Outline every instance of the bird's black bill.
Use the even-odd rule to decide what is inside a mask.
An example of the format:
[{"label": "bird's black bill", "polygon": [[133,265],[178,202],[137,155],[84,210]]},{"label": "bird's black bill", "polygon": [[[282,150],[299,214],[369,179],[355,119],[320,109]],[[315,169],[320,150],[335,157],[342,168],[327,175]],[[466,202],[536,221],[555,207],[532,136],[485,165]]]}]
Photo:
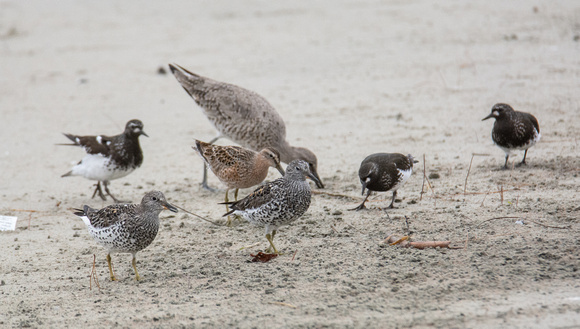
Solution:
[{"label": "bird's black bill", "polygon": [[164,203],[163,206],[166,210],[169,210],[176,213],[178,212],[178,209],[174,206],[168,203]]},{"label": "bird's black bill", "polygon": [[315,183],[318,188],[324,188],[324,186],[319,177],[317,173],[307,173],[307,177],[311,178]]},{"label": "bird's black bill", "polygon": [[282,176],[285,176],[285,172],[283,168],[282,168],[280,164],[278,164],[278,166],[276,168]]},{"label": "bird's black bill", "polygon": [[494,117],[493,113],[489,115],[482,119],[482,121],[486,120],[490,118],[494,118]]}]

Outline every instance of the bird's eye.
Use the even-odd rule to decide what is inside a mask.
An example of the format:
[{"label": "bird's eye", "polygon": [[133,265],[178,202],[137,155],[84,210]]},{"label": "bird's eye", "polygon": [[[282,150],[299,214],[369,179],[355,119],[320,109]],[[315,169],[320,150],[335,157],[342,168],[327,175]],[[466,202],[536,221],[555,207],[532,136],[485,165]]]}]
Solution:
[{"label": "bird's eye", "polygon": [[157,197],[152,197],[152,199],[153,201],[157,201],[158,200]]}]

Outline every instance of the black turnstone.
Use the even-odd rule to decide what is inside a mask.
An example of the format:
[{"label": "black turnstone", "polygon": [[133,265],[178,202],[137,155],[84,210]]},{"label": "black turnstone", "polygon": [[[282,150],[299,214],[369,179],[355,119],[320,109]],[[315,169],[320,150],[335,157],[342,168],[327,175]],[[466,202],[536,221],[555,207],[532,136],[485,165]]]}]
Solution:
[{"label": "black turnstone", "polygon": [[[286,140],[286,130],[284,121],[272,105],[263,97],[252,91],[230,84],[213,80],[190,72],[178,65],[169,64],[170,69],[180,84],[202,109],[205,115],[221,135],[209,142],[211,144],[221,137],[226,137],[240,145],[258,152],[268,147],[278,150],[281,162],[288,163],[296,159],[302,159],[309,164],[311,173],[318,178],[316,185],[320,188],[324,187],[317,173],[317,159],[314,153],[305,148],[290,146]],[[207,189],[207,172],[204,166],[204,178],[202,185]]]},{"label": "black turnstone", "polygon": [[360,210],[365,208],[365,204],[372,191],[382,192],[393,191],[392,201],[388,208],[394,208],[394,202],[397,194],[397,190],[406,182],[411,175],[413,170],[413,164],[418,162],[410,154],[406,156],[398,153],[377,153],[368,156],[362,162],[359,171],[359,176],[362,186],[362,194],[364,195],[365,189],[368,189],[368,193],[362,203],[358,207],[349,210]]},{"label": "black turnstone", "polygon": [[151,191],[144,196],[140,204],[114,204],[98,210],[86,205],[82,209],[75,209],[74,214],[81,217],[93,239],[107,250],[107,260],[112,281],[116,280],[111,263],[111,253],[132,253],[132,264],[136,276],[136,280],[140,280],[136,265],[136,253],[150,245],[157,235],[159,227],[159,215],[162,210],[169,210],[177,213],[177,208],[167,202],[162,192],[156,191]]},{"label": "black turnstone", "polygon": [[286,172],[284,176],[271,182],[266,183],[244,198],[238,201],[228,203],[231,210],[223,216],[232,214],[241,216],[253,225],[265,227],[266,237],[270,244],[267,252],[273,251],[277,254],[279,253],[274,245],[273,240],[277,230],[280,226],[289,224],[306,212],[311,202],[311,191],[310,186],[306,181],[306,177],[311,178],[317,184],[319,178],[310,171],[308,163],[302,160],[294,160],[286,167]]},{"label": "black turnstone", "polygon": [[67,173],[60,177],[75,176],[81,176],[91,180],[97,180],[96,188],[93,194],[93,198],[98,193],[102,200],[107,200],[101,189],[101,183],[102,181],[106,192],[116,203],[120,203],[110,192],[108,188],[109,181],[126,176],[142,165],[143,157],[139,142],[139,135],[149,136],[143,130],[143,123],[137,119],[127,122],[123,133],[115,136],[110,137],[101,135],[97,136],[80,136],[69,134],[63,134],[73,142],[73,144],[58,144],[65,145],[80,146],[84,148],[87,154],[84,158]]},{"label": "black turnstone", "polygon": [[495,122],[492,131],[492,139],[497,146],[503,150],[506,154],[505,158],[504,169],[508,168],[507,164],[511,152],[515,150],[525,150],[523,159],[520,164],[524,166],[528,149],[533,146],[539,141],[541,137],[539,125],[537,119],[532,115],[528,113],[516,111],[508,104],[498,103],[492,107],[491,113],[481,121],[491,118],[495,118]]}]

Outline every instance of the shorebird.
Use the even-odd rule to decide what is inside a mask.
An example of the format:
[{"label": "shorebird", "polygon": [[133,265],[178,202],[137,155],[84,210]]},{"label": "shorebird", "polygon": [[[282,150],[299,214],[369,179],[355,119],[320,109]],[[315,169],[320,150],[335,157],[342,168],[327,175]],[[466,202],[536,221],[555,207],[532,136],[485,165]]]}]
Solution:
[{"label": "shorebird", "polygon": [[98,193],[102,200],[107,200],[101,188],[102,181],[106,192],[117,204],[121,202],[112,195],[108,188],[109,181],[127,176],[142,164],[143,156],[139,141],[139,136],[143,135],[149,137],[143,130],[143,123],[139,120],[134,119],[127,122],[123,133],[115,136],[110,137],[102,135],[94,136],[81,136],[69,134],[63,134],[73,142],[73,144],[58,144],[61,145],[82,146],[87,153],[83,159],[68,172],[60,177],[75,176],[81,176],[88,179],[98,181],[94,192],[92,198]]},{"label": "shorebird", "polygon": [[[237,200],[238,190],[241,188],[248,188],[260,184],[267,176],[269,167],[275,167],[284,177],[284,171],[280,164],[280,156],[278,152],[271,148],[266,148],[259,152],[236,146],[220,146],[211,144],[196,140],[196,146],[192,147],[202,158],[207,165],[223,184],[226,185],[225,199],[225,203],[229,202],[228,194],[229,190],[234,189],[234,200]],[[232,223],[228,216],[228,226]]]},{"label": "shorebird", "polygon": [[[281,162],[288,163],[296,159],[301,159],[307,162],[311,173],[318,178],[316,184],[320,189],[324,187],[317,173],[317,158],[313,152],[305,148],[291,146],[286,140],[286,130],[284,121],[275,109],[265,98],[254,92],[231,84],[216,81],[193,73],[178,65],[169,64],[170,69],[183,88],[201,108],[203,112],[216,129],[220,135],[212,140],[210,144],[222,137],[226,137],[240,145],[258,152],[263,149],[269,147],[276,149],[280,154]],[[210,189],[207,185],[207,172],[204,166],[204,178],[201,186]]]},{"label": "shorebird", "polygon": [[495,118],[495,122],[492,131],[492,139],[496,145],[504,151],[506,155],[503,169],[508,169],[507,163],[511,152],[515,150],[525,150],[523,159],[519,165],[526,165],[525,161],[528,149],[533,146],[539,141],[541,137],[539,125],[537,119],[532,115],[528,113],[516,111],[508,104],[498,103],[492,107],[491,113],[481,121],[491,118]]},{"label": "shorebird", "polygon": [[238,201],[228,203],[231,210],[222,216],[227,216],[231,214],[238,215],[245,219],[253,225],[265,227],[266,238],[269,242],[270,246],[266,252],[274,251],[274,253],[279,254],[273,242],[274,237],[279,227],[291,223],[305,213],[309,207],[311,202],[311,191],[310,186],[306,181],[307,177],[317,183],[318,177],[311,172],[308,163],[302,160],[294,160],[286,167],[286,174],[280,178],[262,185],[249,195]]},{"label": "shorebird", "polygon": [[372,191],[382,192],[393,191],[392,201],[388,208],[394,208],[394,202],[397,194],[397,190],[405,183],[412,174],[413,164],[418,162],[410,154],[406,156],[398,153],[378,153],[367,156],[362,162],[359,171],[359,176],[362,186],[362,194],[364,195],[365,189],[368,189],[368,193],[362,203],[358,207],[349,210],[360,210],[365,209],[365,204]]},{"label": "shorebird", "polygon": [[74,214],[81,217],[93,239],[107,250],[107,259],[111,281],[116,280],[112,267],[111,258],[111,253],[132,253],[132,265],[135,272],[136,280],[140,280],[136,265],[136,253],[142,250],[151,244],[157,235],[159,226],[159,215],[161,211],[166,210],[177,212],[177,208],[167,202],[162,192],[158,191],[151,191],[144,196],[140,204],[114,204],[98,210],[86,205],[82,209],[75,209]]}]

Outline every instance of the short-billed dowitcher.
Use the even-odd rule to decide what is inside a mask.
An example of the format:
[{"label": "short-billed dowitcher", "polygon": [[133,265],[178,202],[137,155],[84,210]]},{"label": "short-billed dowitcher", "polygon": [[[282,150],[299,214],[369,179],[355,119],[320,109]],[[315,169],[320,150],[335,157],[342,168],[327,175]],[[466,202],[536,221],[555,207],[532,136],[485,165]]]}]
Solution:
[{"label": "short-billed dowitcher", "polygon": [[[222,146],[211,144],[196,140],[196,146],[193,147],[202,158],[207,165],[223,184],[226,185],[225,202],[229,202],[228,194],[229,190],[234,189],[234,200],[237,200],[238,190],[242,188],[248,188],[260,184],[267,176],[269,167],[275,167],[284,177],[284,171],[280,164],[280,155],[275,149],[267,148],[257,152],[238,146]],[[228,216],[228,225],[231,223]]]}]

